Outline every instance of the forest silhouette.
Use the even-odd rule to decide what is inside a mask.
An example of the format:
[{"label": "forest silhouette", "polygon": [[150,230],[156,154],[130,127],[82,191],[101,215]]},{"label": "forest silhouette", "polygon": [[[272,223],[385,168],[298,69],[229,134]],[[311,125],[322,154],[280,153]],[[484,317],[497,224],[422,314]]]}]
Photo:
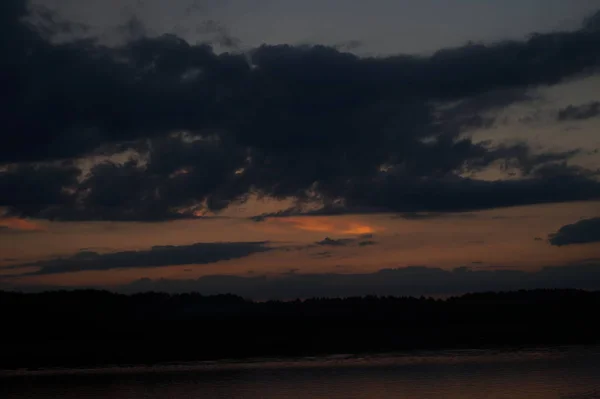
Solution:
[{"label": "forest silhouette", "polygon": [[600,342],[600,326],[595,321],[600,302],[600,291],[564,290],[542,290],[477,293],[442,299],[405,297],[314,298],[305,300],[254,302],[232,295],[204,296],[198,293],[174,294],[152,292],[128,295],[92,290],[34,293],[0,292],[3,326],[1,369],[53,367],[84,367],[123,364],[143,364],[255,357],[300,356],[340,353],[365,353],[424,349],[487,348],[587,344]]}]

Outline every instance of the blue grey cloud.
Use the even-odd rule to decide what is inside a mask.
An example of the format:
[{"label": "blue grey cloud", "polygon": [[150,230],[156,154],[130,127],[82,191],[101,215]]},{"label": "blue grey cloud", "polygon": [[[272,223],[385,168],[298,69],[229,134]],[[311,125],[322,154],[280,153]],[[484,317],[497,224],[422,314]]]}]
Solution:
[{"label": "blue grey cloud", "polygon": [[226,260],[243,258],[256,253],[266,252],[271,250],[267,242],[217,242],[215,243],[199,243],[191,245],[175,246],[155,246],[148,250],[128,251],[101,254],[91,251],[82,251],[72,256],[30,263],[11,266],[10,269],[16,270],[27,267],[35,267],[40,269],[24,275],[43,275],[87,271],[101,271],[130,268],[152,268],[175,265],[200,264],[207,264]]},{"label": "blue grey cloud", "polygon": [[589,119],[600,115],[600,102],[595,101],[589,103],[576,106],[570,105],[563,109],[559,110],[558,117],[558,121],[573,121]]},{"label": "blue grey cloud", "polygon": [[551,245],[560,246],[600,242],[600,217],[597,218],[585,219],[562,227],[555,233],[549,235],[549,241]]},{"label": "blue grey cloud", "polygon": [[463,267],[450,270],[426,267],[411,267],[382,270],[374,273],[354,274],[286,274],[275,280],[262,276],[244,277],[217,275],[191,280],[159,280],[143,279],[116,289],[125,292],[161,291],[168,292],[200,292],[204,294],[214,294],[228,292],[255,299],[287,299],[317,297],[341,297],[371,295],[419,296],[424,295],[451,295],[469,292],[502,291],[525,289],[548,289],[559,288],[600,289],[600,263],[594,262],[557,267],[549,267],[533,272],[505,269],[485,269],[481,267],[474,269]]}]

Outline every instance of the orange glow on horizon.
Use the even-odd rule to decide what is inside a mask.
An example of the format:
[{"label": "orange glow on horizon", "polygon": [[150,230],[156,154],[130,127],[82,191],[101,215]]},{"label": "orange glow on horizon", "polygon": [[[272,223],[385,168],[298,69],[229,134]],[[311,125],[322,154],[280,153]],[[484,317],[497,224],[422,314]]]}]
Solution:
[{"label": "orange glow on horizon", "polygon": [[349,229],[346,230],[342,233],[347,234],[355,234],[360,235],[367,234],[371,234],[375,232],[374,228],[370,226],[363,225],[355,223],[352,223]]},{"label": "orange glow on horizon", "polygon": [[15,217],[5,217],[0,219],[0,227],[3,227],[16,230],[25,231],[41,231],[45,229],[42,226],[33,222],[23,219]]},{"label": "orange glow on horizon", "polygon": [[288,224],[297,229],[305,231],[314,232],[357,235],[368,234],[374,233],[378,228],[361,222],[353,221],[332,217],[291,217],[272,219],[267,220],[272,223],[284,224]]}]

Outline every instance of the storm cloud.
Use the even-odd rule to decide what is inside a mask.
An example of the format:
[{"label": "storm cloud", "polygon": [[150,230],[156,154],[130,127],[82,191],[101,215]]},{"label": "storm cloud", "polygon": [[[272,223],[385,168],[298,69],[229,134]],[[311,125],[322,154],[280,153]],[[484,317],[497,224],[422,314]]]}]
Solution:
[{"label": "storm cloud", "polygon": [[[512,103],[529,100],[528,89],[595,73],[600,65],[600,32],[593,16],[577,31],[534,34],[528,40],[468,45],[440,50],[430,56],[363,57],[328,46],[267,45],[241,52],[218,53],[208,43],[192,44],[173,34],[150,38],[141,32],[123,44],[109,47],[92,38],[77,39],[77,29],[57,18],[45,18],[45,25],[35,24],[25,0],[4,0],[0,8],[0,80],[4,94],[0,100],[0,203],[12,216],[67,220],[119,220],[152,221],[199,217],[247,200],[252,195],[276,199],[294,199],[298,204],[315,203],[344,212],[356,209],[376,209],[389,212],[458,211],[550,202],[599,199],[600,185],[592,172],[569,165],[574,152],[536,154],[526,145],[494,145],[463,136],[469,129],[489,127],[494,121],[493,112]],[[468,176],[498,164],[511,165],[521,174],[517,180],[482,181]],[[83,168],[91,155],[113,156],[133,153],[127,162],[108,160]],[[69,32],[72,40],[52,41],[57,32]]]}]

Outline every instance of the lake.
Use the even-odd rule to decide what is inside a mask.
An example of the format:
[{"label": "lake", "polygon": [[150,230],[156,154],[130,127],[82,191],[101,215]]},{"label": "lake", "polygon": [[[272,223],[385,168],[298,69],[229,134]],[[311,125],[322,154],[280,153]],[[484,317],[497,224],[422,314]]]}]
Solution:
[{"label": "lake", "polygon": [[373,399],[396,398],[526,398],[530,399],[545,398],[582,399],[600,398],[600,347],[564,347],[549,349],[504,350],[468,350],[359,356],[355,355],[342,355],[288,360],[278,359],[258,359],[240,362],[229,361],[192,363],[142,367],[119,367],[99,369],[21,371],[0,373],[0,393],[3,399],[40,398],[92,399],[101,398],[123,399],[244,398],[248,399],[291,398],[303,399],[340,398],[368,398]]}]

